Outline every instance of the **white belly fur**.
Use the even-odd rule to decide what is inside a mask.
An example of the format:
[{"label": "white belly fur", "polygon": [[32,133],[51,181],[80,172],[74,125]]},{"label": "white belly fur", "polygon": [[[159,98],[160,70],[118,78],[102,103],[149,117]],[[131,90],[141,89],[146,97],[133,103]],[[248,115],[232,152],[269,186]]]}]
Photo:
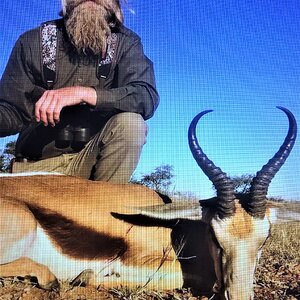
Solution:
[{"label": "white belly fur", "polygon": [[[153,287],[161,289],[180,288],[182,283],[181,280],[181,274],[175,273],[170,270],[164,273],[159,270],[150,270],[150,269],[137,266],[126,266],[118,259],[110,261],[106,260],[81,260],[72,258],[65,256],[57,250],[42,228],[38,225],[36,238],[30,250],[26,256],[39,263],[47,266],[56,277],[61,280],[72,280],[84,270],[90,269],[94,271],[95,277],[93,278],[94,284],[108,286],[126,285],[131,286],[142,286],[148,284],[149,287]],[[174,267],[176,262],[174,260]]]}]

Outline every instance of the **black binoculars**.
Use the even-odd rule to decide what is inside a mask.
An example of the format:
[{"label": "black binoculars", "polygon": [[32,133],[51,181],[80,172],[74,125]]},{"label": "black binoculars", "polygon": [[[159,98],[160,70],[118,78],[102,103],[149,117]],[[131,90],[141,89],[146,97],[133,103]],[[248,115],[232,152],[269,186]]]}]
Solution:
[{"label": "black binoculars", "polygon": [[90,140],[91,136],[90,128],[88,128],[77,126],[67,125],[67,126],[59,130],[55,141],[56,142],[56,146],[60,148],[65,148],[67,147],[76,145],[76,149],[78,146],[81,148]]}]

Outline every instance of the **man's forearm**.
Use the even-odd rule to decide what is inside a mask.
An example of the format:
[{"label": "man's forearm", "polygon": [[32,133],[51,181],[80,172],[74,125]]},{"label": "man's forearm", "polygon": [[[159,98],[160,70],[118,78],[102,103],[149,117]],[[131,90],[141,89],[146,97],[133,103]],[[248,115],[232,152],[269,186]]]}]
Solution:
[{"label": "man's forearm", "polygon": [[159,103],[159,97],[157,92],[155,88],[150,86],[139,84],[135,84],[109,90],[105,90],[95,87],[97,92],[97,103],[95,109],[102,113],[107,113],[119,111],[130,112],[141,114],[144,119],[148,119],[152,117]]},{"label": "man's forearm", "polygon": [[85,103],[93,107],[95,107],[97,99],[97,95],[95,89],[91,87],[76,86],[72,86],[53,90],[49,90],[45,91],[40,99],[36,102],[35,107],[35,118],[37,122],[42,122],[46,126],[55,126],[60,120],[60,115],[61,111],[64,107],[77,105]]}]

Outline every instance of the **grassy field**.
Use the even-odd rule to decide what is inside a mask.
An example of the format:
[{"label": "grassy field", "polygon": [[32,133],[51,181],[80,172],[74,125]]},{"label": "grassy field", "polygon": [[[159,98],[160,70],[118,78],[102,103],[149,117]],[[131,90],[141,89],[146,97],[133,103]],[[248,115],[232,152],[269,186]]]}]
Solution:
[{"label": "grassy field", "polygon": [[256,273],[256,285],[255,289],[256,295],[256,299],[300,299],[300,223],[298,222],[286,224],[274,225],[272,229],[272,234],[265,246]]},{"label": "grassy field", "polygon": [[[266,243],[263,249],[263,253],[256,271],[255,288],[255,299],[286,299],[293,300],[300,299],[300,222],[292,222],[273,226],[271,232],[271,236]],[[144,289],[140,289],[130,290],[125,287],[114,289],[106,290],[101,287],[96,288],[92,287],[70,287],[69,283],[63,282],[60,292],[49,292],[39,289],[31,284],[18,281],[17,279],[12,280],[4,279],[0,281],[0,300],[87,300],[110,299],[128,299],[132,300],[139,299],[187,299],[191,300],[196,299],[202,299],[194,297],[187,291],[182,290],[172,291],[148,291]],[[293,211],[299,212],[299,205],[295,205]]]}]

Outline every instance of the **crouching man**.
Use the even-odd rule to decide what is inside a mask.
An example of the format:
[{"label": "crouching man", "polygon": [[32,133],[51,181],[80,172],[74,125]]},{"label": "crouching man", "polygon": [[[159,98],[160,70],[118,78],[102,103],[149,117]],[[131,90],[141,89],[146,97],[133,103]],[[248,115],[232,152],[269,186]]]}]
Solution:
[{"label": "crouching man", "polygon": [[128,182],[139,160],[142,148],[146,141],[147,127],[145,120],[152,117],[159,101],[156,89],[152,62],[145,56],[140,39],[135,33],[123,26],[123,18],[119,0],[98,0],[94,1],[72,0],[62,0],[62,18],[42,24],[40,27],[29,31],[20,36],[13,50],[0,83],[0,137],[20,133],[16,147],[16,158],[12,172],[43,171],[58,172],[94,180],[101,180],[122,183]]}]

